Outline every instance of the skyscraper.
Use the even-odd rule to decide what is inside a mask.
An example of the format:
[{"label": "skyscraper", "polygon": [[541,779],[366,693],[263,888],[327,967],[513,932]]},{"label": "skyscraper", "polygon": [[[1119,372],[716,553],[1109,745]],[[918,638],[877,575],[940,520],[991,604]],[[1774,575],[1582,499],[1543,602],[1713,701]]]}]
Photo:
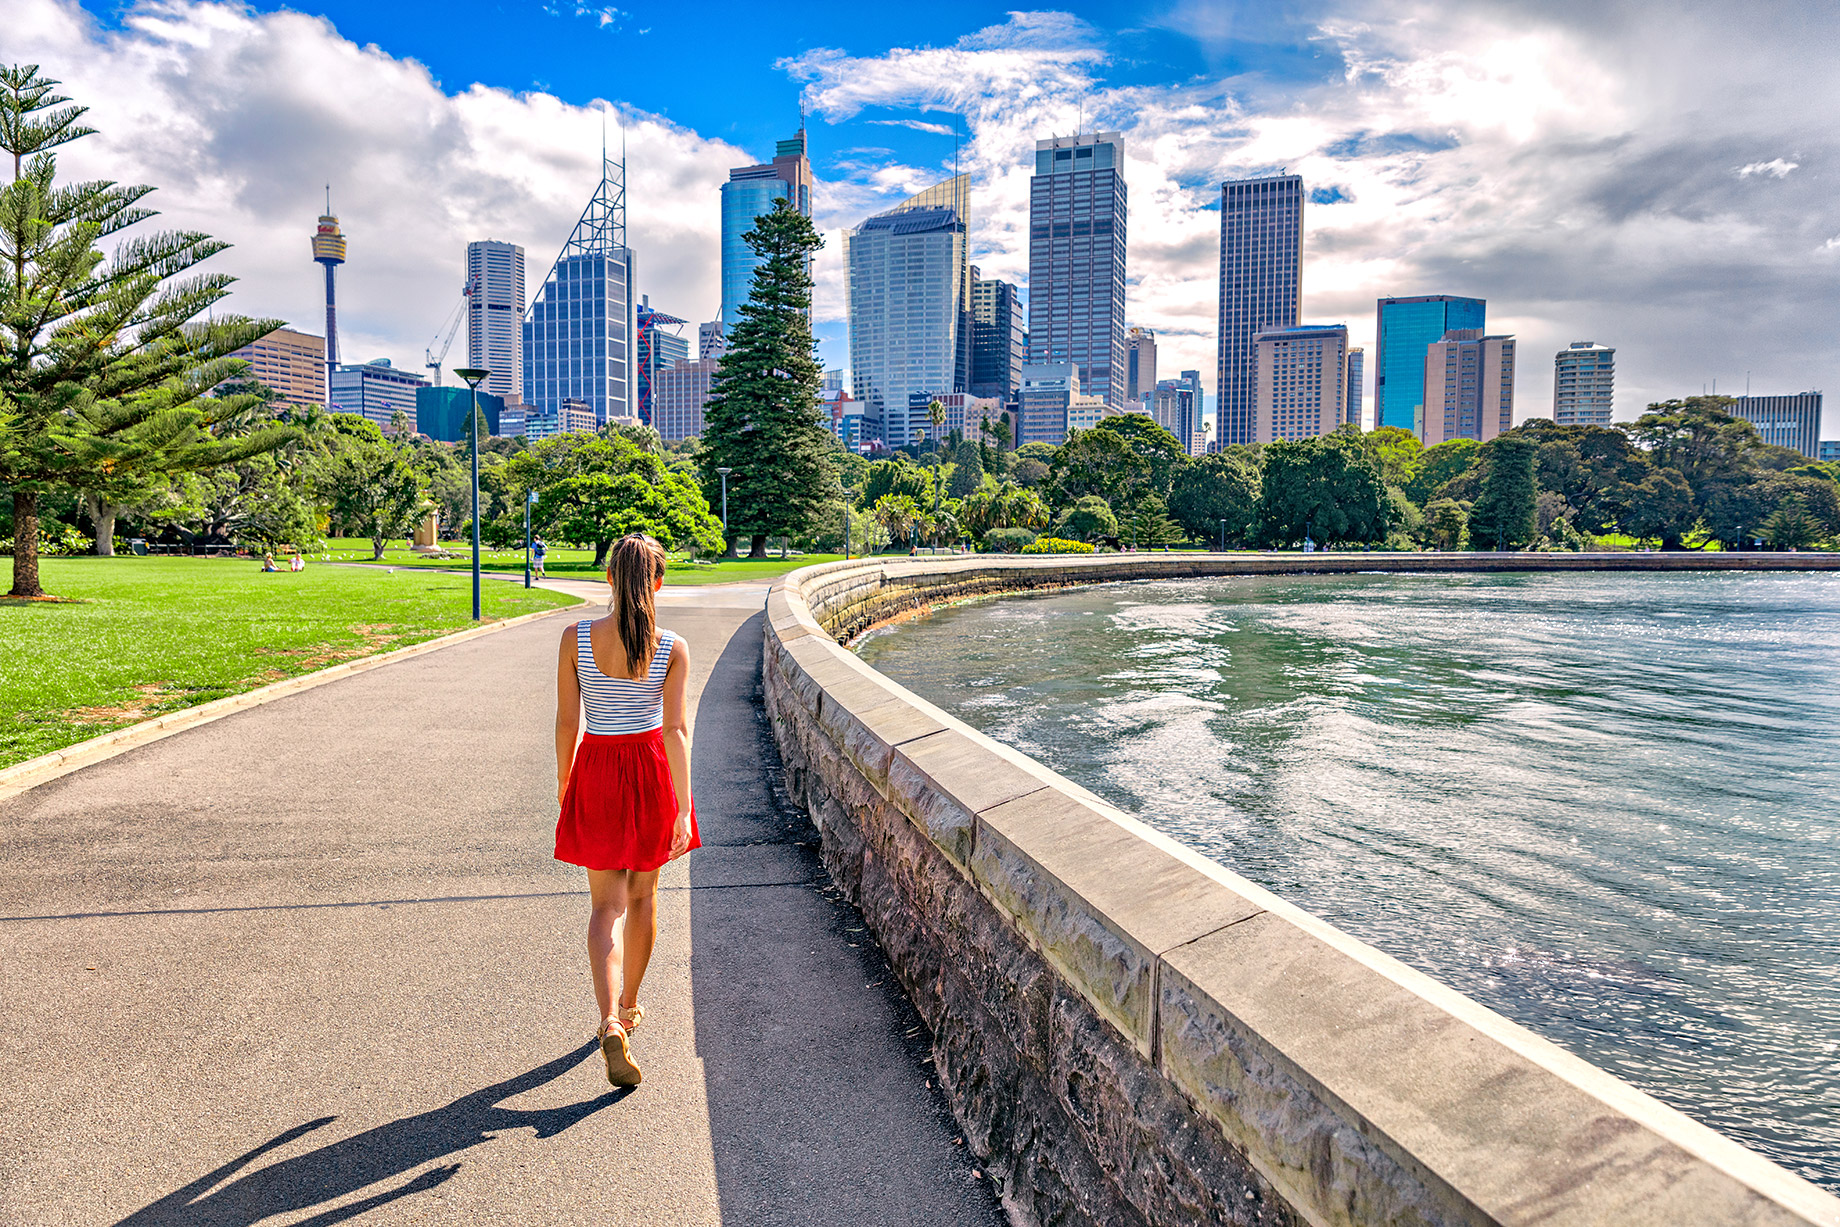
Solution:
[{"label": "skyscraper", "polygon": [[1022,368],[1027,358],[1027,333],[1024,327],[1024,311],[1018,287],[1008,282],[982,279],[976,266],[972,266],[972,369],[969,390],[977,396],[1013,400],[1021,386]]},{"label": "skyscraper", "polygon": [[405,414],[409,432],[418,431],[417,391],[428,386],[428,381],[419,374],[393,367],[388,359],[379,358],[363,364],[340,365],[332,374],[327,407],[331,412],[361,415],[388,433],[397,410]]},{"label": "skyscraper", "polygon": [[1615,349],[1580,340],[1555,355],[1554,420],[1558,425],[1589,425],[1608,426],[1612,421]]},{"label": "skyscraper", "polygon": [[1822,394],[1816,390],[1797,394],[1738,397],[1728,410],[1732,415],[1751,422],[1765,443],[1794,449],[1813,459],[1819,454],[1822,410]]},{"label": "skyscraper", "polygon": [[1512,336],[1485,336],[1481,328],[1453,329],[1427,347],[1422,376],[1423,404],[1415,430],[1423,446],[1430,447],[1459,437],[1487,441],[1512,428],[1516,340]]},{"label": "skyscraper", "polygon": [[1126,337],[1127,363],[1124,397],[1126,401],[1149,401],[1154,399],[1157,382],[1157,350],[1154,330],[1138,327],[1129,327]]},{"label": "skyscraper", "polygon": [[1375,398],[1375,428],[1390,425],[1413,431],[1426,403],[1424,377],[1427,349],[1451,330],[1483,330],[1486,325],[1486,302],[1481,299],[1439,295],[1379,299],[1377,307]]},{"label": "skyscraper", "polygon": [[327,403],[331,400],[333,375],[338,365],[338,348],[335,300],[335,268],[346,261],[347,245],[336,216],[331,214],[328,189],[327,212],[319,217],[312,245],[313,259],[324,267],[325,287],[325,316],[326,322],[324,383]]},{"label": "skyscraper", "polygon": [[492,372],[480,389],[500,397],[521,398],[524,386],[523,369],[522,321],[526,305],[525,250],[520,246],[494,240],[470,242],[467,247],[468,325],[468,366]]},{"label": "skyscraper", "polygon": [[1363,424],[1363,393],[1365,378],[1365,358],[1363,347],[1353,347],[1348,351],[1347,368],[1345,423],[1352,424],[1358,427]]},{"label": "skyscraper", "polygon": [[1309,325],[1261,330],[1256,339],[1256,405],[1253,443],[1318,437],[1332,432],[1346,420],[1346,384],[1348,331],[1345,325]]},{"label": "skyscraper", "polygon": [[1035,172],[1030,185],[1029,364],[1072,363],[1078,372],[1080,387],[1112,409],[1121,408],[1125,398],[1125,308],[1127,191],[1123,176],[1124,157],[1121,133],[1103,132],[1037,140]]},{"label": "skyscraper", "polygon": [[782,198],[806,217],[811,217],[813,176],[807,152],[807,134],[802,126],[792,139],[778,141],[772,162],[732,169],[721,189],[721,320],[731,331],[740,320],[739,308],[749,297],[752,274],[760,261],[741,237],[753,229],[757,217],[771,212],[775,201]]},{"label": "skyscraper", "polygon": [[1219,285],[1217,435],[1220,447],[1254,442],[1256,431],[1257,334],[1264,329],[1296,327],[1301,311],[1301,252],[1304,194],[1300,175],[1282,176],[1223,182]]},{"label": "skyscraper", "polygon": [[965,307],[965,226],[959,211],[945,205],[929,190],[845,233],[844,254],[848,277],[848,309],[853,395],[864,404],[867,430],[877,429],[890,448],[910,445],[927,422],[910,420],[909,403],[913,393],[933,394],[965,390],[961,333],[970,320]]},{"label": "skyscraper", "polygon": [[651,309],[648,296],[644,296],[636,311],[637,364],[636,379],[636,400],[637,416],[642,423],[656,426],[654,407],[654,387],[658,374],[689,357],[689,340],[672,330],[684,326],[688,321]]},{"label": "skyscraper", "polygon": [[599,422],[632,414],[633,301],[632,296],[633,253],[626,243],[625,166],[608,161],[603,151],[602,179],[526,314],[523,329],[525,367],[522,393],[532,415],[559,419],[565,399],[587,404]]}]

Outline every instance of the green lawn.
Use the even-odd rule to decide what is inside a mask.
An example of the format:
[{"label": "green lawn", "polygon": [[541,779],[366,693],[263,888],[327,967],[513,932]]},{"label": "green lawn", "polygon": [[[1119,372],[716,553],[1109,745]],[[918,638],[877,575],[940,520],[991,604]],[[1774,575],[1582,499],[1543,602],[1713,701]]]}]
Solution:
[{"label": "green lawn", "polygon": [[[43,560],[42,581],[46,591],[81,603],[0,601],[0,768],[168,711],[216,699],[331,665],[422,641],[470,625],[470,583],[467,577],[314,565],[299,573],[263,573],[248,559],[74,557]],[[494,581],[481,587],[484,617],[494,620],[576,603],[571,596]],[[0,580],[10,587],[11,559],[0,560]]]},{"label": "green lawn", "polygon": [[[743,559],[705,562],[674,558],[667,569],[667,585],[693,585],[773,578],[803,566],[840,559],[841,555],[812,553],[781,560],[776,556],[763,560]],[[471,543],[444,542],[442,547],[455,557],[444,560],[411,553],[407,541],[391,541],[378,565],[397,568],[470,569]],[[602,573],[595,567],[591,550],[551,546],[546,559],[546,573],[554,577],[597,578]],[[373,551],[368,541],[336,538],[329,540],[324,554],[310,554],[309,559],[371,563]],[[501,551],[481,548],[481,569],[487,571],[521,574],[524,566],[523,549]]]}]

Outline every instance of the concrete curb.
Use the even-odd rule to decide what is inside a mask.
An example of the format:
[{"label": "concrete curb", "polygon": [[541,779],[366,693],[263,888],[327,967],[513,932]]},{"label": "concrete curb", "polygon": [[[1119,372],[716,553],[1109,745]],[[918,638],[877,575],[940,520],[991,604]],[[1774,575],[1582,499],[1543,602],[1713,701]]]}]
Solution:
[{"label": "concrete curb", "polygon": [[202,725],[244,709],[251,708],[363,672],[574,609],[568,605],[488,623],[376,655],[356,659],[134,724],[0,770],[0,802],[67,774],[185,730]]}]

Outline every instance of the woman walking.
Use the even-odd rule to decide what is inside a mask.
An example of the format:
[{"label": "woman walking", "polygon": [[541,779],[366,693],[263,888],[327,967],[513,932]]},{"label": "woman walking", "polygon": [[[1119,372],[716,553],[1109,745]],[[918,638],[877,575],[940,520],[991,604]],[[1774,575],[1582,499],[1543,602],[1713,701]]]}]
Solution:
[{"label": "woman walking", "polygon": [[[579,622],[563,632],[559,654],[556,741],[560,817],[556,832],[555,858],[586,868],[592,900],[587,942],[600,1023],[598,1033],[611,1084],[637,1086],[643,1077],[631,1054],[630,1037],[645,1016],[637,997],[656,937],[655,888],[661,866],[700,845],[690,787],[690,755],[685,699],[689,654],[681,638],[656,626],[654,596],[664,581],[666,554],[653,539],[636,533],[616,542],[609,555],[606,574],[613,593],[607,617]],[[622,953],[614,941],[615,922],[625,916]],[[587,732],[577,742],[583,708],[587,718]]]}]

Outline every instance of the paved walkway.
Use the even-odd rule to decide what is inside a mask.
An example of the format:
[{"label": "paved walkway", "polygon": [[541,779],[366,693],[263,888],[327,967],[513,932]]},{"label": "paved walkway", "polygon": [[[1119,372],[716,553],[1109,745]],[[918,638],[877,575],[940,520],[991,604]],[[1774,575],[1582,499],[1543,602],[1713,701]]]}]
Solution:
[{"label": "paved walkway", "polygon": [[0,1221],[11,1225],[403,1222],[471,1224],[974,1224],[1000,1221],[925,1067],[926,1038],[853,910],[830,894],[806,822],[775,797],[775,759],[758,704],[761,585],[670,591],[661,619],[687,637],[693,654],[695,791],[706,847],[663,874],[658,948],[646,984],[647,1020],[634,1045],[648,1077],[635,1093],[611,1093],[590,1036],[595,1021],[583,949],[586,903],[579,871],[553,862],[552,675],[564,613],[305,692],[165,739],[0,802]]}]

